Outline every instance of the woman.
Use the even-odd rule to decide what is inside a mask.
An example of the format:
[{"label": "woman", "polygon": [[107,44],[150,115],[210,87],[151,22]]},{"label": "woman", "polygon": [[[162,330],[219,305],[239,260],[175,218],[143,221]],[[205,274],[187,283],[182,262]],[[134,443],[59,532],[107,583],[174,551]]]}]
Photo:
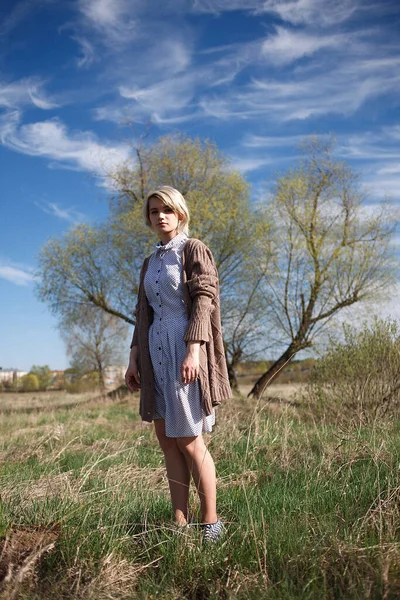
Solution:
[{"label": "woman", "polygon": [[225,359],[220,319],[218,277],[211,251],[199,240],[188,237],[189,210],[181,193],[170,186],[162,186],[147,196],[144,208],[145,223],[156,233],[160,241],[152,255],[145,259],[141,270],[136,315],[136,325],[131,346],[129,365],[125,377],[130,391],[141,389],[140,412],[143,421],[154,421],[156,434],[165,459],[175,523],[180,526],[187,525],[190,476],[193,477],[200,499],[204,540],[217,541],[224,530],[216,511],[216,479],[214,462],[204,443],[202,432],[210,432],[215,421],[214,407],[231,395]]}]

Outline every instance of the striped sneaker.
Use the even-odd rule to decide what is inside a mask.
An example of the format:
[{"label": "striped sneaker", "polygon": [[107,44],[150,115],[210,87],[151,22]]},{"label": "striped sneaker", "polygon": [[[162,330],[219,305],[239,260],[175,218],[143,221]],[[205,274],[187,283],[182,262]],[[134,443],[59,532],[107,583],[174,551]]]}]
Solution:
[{"label": "striped sneaker", "polygon": [[201,524],[201,528],[203,532],[203,538],[204,542],[209,543],[216,543],[224,535],[225,529],[220,519],[216,523],[211,523]]}]

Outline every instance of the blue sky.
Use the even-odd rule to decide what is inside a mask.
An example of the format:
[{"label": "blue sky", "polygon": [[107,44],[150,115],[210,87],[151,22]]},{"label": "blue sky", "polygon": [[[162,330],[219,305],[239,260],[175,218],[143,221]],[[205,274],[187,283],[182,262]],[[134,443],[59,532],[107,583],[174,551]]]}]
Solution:
[{"label": "blue sky", "polygon": [[[69,366],[64,347],[56,329],[56,320],[34,294],[35,261],[42,245],[51,237],[60,235],[77,222],[93,223],[105,217],[109,191],[103,177],[107,168],[131,157],[130,132],[123,124],[128,118],[138,134],[151,121],[151,138],[177,131],[214,140],[253,184],[254,197],[275,171],[285,169],[297,159],[296,146],[303,135],[335,133],[338,153],[355,167],[369,191],[369,202],[376,205],[386,196],[400,206],[400,6],[397,0],[215,0],[2,0],[0,10],[0,291],[0,366],[29,370],[32,364],[48,364],[55,369]],[[384,311],[400,316],[398,295],[393,296]]]}]

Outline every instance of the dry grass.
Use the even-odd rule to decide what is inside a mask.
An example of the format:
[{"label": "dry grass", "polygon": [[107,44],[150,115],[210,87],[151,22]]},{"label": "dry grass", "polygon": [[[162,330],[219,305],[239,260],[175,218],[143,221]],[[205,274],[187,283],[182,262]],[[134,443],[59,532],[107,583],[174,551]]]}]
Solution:
[{"label": "dry grass", "polygon": [[[294,396],[306,385],[301,383],[281,384],[278,383],[272,384],[267,387],[262,398],[269,398],[280,399],[289,401],[293,400]],[[243,377],[239,379],[239,389],[241,394],[246,397],[252,388],[258,377]]]},{"label": "dry grass", "polygon": [[87,403],[94,397],[93,393],[76,394],[72,395],[62,391],[60,392],[21,393],[0,393],[0,413],[17,412],[30,412],[72,407]]},{"label": "dry grass", "polygon": [[[138,598],[193,599],[219,598],[285,600],[297,599],[394,600],[400,585],[400,488],[398,432],[394,423],[375,425],[372,430],[333,427],[304,420],[292,400],[299,386],[273,385],[270,390],[275,402],[238,397],[218,409],[216,429],[208,441],[218,469],[219,509],[229,531],[219,547],[205,550],[195,529],[177,537],[171,527],[167,478],[152,427],[142,424],[137,416],[137,394],[121,401],[88,399],[70,410],[58,395],[51,399],[49,410],[6,412],[0,422],[0,578],[4,600],[14,597],[26,600],[110,600]],[[190,501],[194,522],[198,519],[197,499],[192,491]]]}]

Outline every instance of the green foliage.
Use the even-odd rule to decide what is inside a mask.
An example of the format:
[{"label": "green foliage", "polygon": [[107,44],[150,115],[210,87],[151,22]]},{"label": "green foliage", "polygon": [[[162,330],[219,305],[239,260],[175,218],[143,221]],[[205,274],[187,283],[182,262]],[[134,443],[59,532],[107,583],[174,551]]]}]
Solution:
[{"label": "green foliage", "polygon": [[300,351],[309,348],[326,324],[344,308],[369,298],[376,298],[394,280],[396,271],[390,242],[395,220],[385,207],[375,212],[365,211],[365,196],[354,170],[333,156],[333,141],[314,137],[306,139],[302,163],[285,173],[277,176],[273,191],[263,203],[251,203],[249,184],[213,143],[180,135],[161,137],[152,145],[137,144],[135,163],[118,165],[108,176],[115,189],[108,218],[100,226],[78,225],[61,238],[50,240],[43,248],[40,256],[37,289],[39,296],[62,321],[70,321],[81,308],[96,308],[131,325],[135,322],[133,313],[143,258],[153,250],[155,240],[153,233],[145,227],[142,213],[143,203],[148,193],[161,184],[168,184],[180,190],[187,200],[191,214],[191,235],[202,239],[212,249],[220,275],[222,319],[228,364],[231,378],[241,360],[269,354],[280,343],[285,351],[257,382],[253,393],[260,395],[264,384]]},{"label": "green foliage", "polygon": [[[348,428],[345,433],[339,428],[302,421],[301,414],[286,411],[273,413],[243,401],[222,405],[218,412],[218,424],[209,444],[218,471],[218,507],[227,529],[225,538],[218,545],[205,547],[196,526],[177,535],[171,521],[168,486],[164,472],[163,457],[152,428],[142,426],[131,417],[126,403],[82,406],[69,411],[53,407],[43,414],[2,414],[0,421],[0,446],[3,451],[0,466],[1,495],[0,512],[0,535],[5,535],[10,548],[24,549],[15,553],[13,567],[2,591],[5,599],[14,596],[32,600],[73,600],[175,598],[225,598],[279,600],[349,600],[397,598],[399,570],[399,423],[392,420],[372,427]],[[198,500],[191,496],[192,520],[198,521]],[[27,557],[31,560],[23,579],[19,567]],[[56,543],[42,553],[53,530]],[[137,414],[137,401],[129,399]],[[0,561],[8,558],[3,551]]]},{"label": "green foliage", "polygon": [[299,164],[277,178],[271,195],[264,209],[273,221],[269,267],[264,280],[265,313],[270,325],[269,336],[282,344],[283,352],[276,362],[257,381],[251,393],[260,397],[266,384],[300,351],[311,347],[326,325],[345,308],[366,300],[379,298],[396,280],[399,264],[390,241],[396,227],[397,215],[383,203],[376,211],[366,210],[366,193],[360,185],[358,176],[350,166],[334,156],[334,141],[312,136],[304,141],[302,159]]},{"label": "green foliage", "polygon": [[37,391],[40,389],[40,385],[39,380],[36,374],[31,373],[26,375],[21,378],[21,387],[22,391],[27,392]]},{"label": "green foliage", "polygon": [[29,374],[37,377],[39,384],[39,390],[47,390],[51,384],[53,379],[53,375],[48,365],[42,366],[33,365],[30,370]]},{"label": "green foliage", "polygon": [[97,390],[103,386],[100,377],[99,372],[95,371],[90,372],[78,371],[78,369],[69,369],[69,371],[73,371],[73,374],[66,376],[64,380],[64,387],[67,392],[71,394],[79,394],[87,392],[91,392]]},{"label": "green foliage", "polygon": [[328,351],[315,367],[311,384],[307,392],[307,396],[314,410],[319,414],[343,421],[354,420],[360,422],[369,422],[387,416],[399,416],[400,412],[400,327],[398,321],[375,319],[372,324],[365,323],[360,330],[350,325],[343,325],[343,339],[332,339]]}]

